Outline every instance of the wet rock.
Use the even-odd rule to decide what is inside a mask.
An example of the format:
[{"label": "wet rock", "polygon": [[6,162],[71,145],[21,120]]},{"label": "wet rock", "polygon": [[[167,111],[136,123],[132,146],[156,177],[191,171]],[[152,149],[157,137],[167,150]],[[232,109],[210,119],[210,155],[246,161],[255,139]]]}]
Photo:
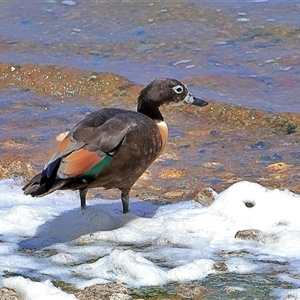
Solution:
[{"label": "wet rock", "polygon": [[289,168],[289,164],[288,166],[287,164],[283,162],[279,162],[277,163],[271,164],[266,167],[267,171],[272,172],[284,171],[285,170]]},{"label": "wet rock", "polygon": [[127,294],[129,294],[129,290],[119,283],[110,283],[106,284],[102,284],[90,286],[85,288],[84,290],[77,293],[76,296],[79,300],[87,300],[85,299],[94,300],[109,300],[107,299],[116,300],[128,300],[133,298]]},{"label": "wet rock", "polygon": [[168,198],[177,198],[184,197],[186,193],[186,191],[180,190],[173,190],[175,191],[171,191],[164,193],[164,196]]},{"label": "wet rock", "polygon": [[255,203],[249,201],[247,201],[245,202],[244,203],[247,208],[253,208],[255,205]]},{"label": "wet rock", "polygon": [[185,172],[180,170],[178,170],[174,168],[165,168],[160,171],[158,175],[159,178],[168,179],[175,179],[183,177],[185,174]]},{"label": "wet rock", "polygon": [[10,157],[4,157],[0,158],[0,179],[10,178],[19,177],[25,178],[32,177],[36,172],[32,165],[28,163],[24,160],[20,158]]},{"label": "wet rock", "polygon": [[228,269],[227,265],[223,262],[217,262],[219,263],[215,263],[213,266],[213,269],[217,271],[224,271],[224,272],[228,270]]},{"label": "wet rock", "polygon": [[0,299],[3,300],[21,300],[21,297],[13,290],[6,288],[1,288],[0,291]]},{"label": "wet rock", "polygon": [[246,230],[243,230],[237,231],[236,235],[235,233],[235,238],[237,238],[245,240],[252,240],[256,239],[256,238],[260,232],[260,230],[254,229],[250,229]]},{"label": "wet rock", "polygon": [[213,189],[209,188],[206,188],[201,191],[200,191],[195,195],[194,200],[202,205],[206,207],[212,204],[217,194]]},{"label": "wet rock", "polygon": [[185,298],[196,300],[198,300],[202,299],[209,293],[209,289],[203,285],[195,285],[195,286],[183,283],[176,286],[174,290],[176,294]]}]

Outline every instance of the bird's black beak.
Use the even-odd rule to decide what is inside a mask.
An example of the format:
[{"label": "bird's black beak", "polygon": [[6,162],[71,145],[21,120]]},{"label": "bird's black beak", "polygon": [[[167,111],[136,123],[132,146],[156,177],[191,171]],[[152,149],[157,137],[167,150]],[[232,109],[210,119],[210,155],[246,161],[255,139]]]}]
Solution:
[{"label": "bird's black beak", "polygon": [[201,99],[195,97],[190,93],[188,93],[186,97],[183,101],[187,103],[199,106],[205,106],[209,103]]},{"label": "bird's black beak", "polygon": [[204,106],[208,105],[208,102],[205,101],[201,99],[194,97],[193,98],[193,102],[191,102],[191,104],[199,106]]}]

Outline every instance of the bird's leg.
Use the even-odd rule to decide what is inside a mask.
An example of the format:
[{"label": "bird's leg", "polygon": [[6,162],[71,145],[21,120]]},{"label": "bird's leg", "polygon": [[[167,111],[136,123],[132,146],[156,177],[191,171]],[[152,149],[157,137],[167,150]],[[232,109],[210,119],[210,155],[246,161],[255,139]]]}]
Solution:
[{"label": "bird's leg", "polygon": [[123,214],[128,213],[129,211],[129,200],[130,200],[129,196],[129,192],[126,192],[122,191],[121,194],[121,198],[123,209]]},{"label": "bird's leg", "polygon": [[81,210],[85,209],[86,207],[86,199],[87,189],[83,189],[85,190],[79,190],[80,196],[81,206]]}]

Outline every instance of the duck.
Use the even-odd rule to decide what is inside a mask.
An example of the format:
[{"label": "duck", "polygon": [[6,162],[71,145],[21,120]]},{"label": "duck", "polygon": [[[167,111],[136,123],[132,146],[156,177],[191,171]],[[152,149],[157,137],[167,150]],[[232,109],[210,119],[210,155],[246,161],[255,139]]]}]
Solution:
[{"label": "duck", "polygon": [[129,212],[130,192],[133,185],[146,170],[162,153],[166,145],[168,134],[168,127],[159,109],[160,106],[169,104],[178,105],[185,103],[200,106],[209,104],[205,101],[195,97],[190,93],[185,85],[178,80],[170,78],[157,78],[141,90],[137,100],[137,111],[111,107],[105,107],[91,113],[73,127],[63,140],[50,152],[47,162],[42,171],[35,176],[22,188],[25,195],[30,195],[34,197],[40,197],[51,193],[57,190],[79,190],[81,210],[86,208],[86,196],[89,189],[101,187],[105,189],[119,189],[121,193],[122,209],[124,214]]}]

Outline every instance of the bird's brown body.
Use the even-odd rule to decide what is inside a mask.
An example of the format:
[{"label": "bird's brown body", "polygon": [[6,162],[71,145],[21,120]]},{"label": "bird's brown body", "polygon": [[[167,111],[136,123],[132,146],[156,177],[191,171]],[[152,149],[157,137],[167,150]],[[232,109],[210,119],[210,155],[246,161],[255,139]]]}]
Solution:
[{"label": "bird's brown body", "polygon": [[[135,182],[163,151],[167,140],[167,127],[158,108],[162,104],[170,102],[178,102],[192,97],[183,84],[173,79],[158,79],[142,90],[138,100],[138,112],[115,108],[104,108],[90,114],[73,128],[62,142],[50,153],[48,162],[41,173],[35,176],[23,189],[25,194],[30,194],[34,196],[42,196],[59,189],[76,189],[80,190],[81,207],[86,208],[86,193],[89,188],[102,187],[106,189],[118,188],[121,192],[121,197],[124,213],[129,212],[129,192]],[[201,102],[197,105],[207,105],[205,101],[193,98]]]}]

